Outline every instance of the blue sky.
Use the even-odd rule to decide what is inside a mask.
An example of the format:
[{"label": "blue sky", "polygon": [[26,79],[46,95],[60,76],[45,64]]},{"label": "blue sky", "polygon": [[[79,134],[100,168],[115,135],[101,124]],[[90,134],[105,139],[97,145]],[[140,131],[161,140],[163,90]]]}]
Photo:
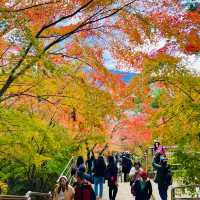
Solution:
[{"label": "blue sky", "polygon": [[129,83],[131,80],[136,74],[137,73],[131,72],[125,72],[118,70],[109,70],[114,74],[118,74],[122,75],[122,78],[121,78],[125,83]]}]

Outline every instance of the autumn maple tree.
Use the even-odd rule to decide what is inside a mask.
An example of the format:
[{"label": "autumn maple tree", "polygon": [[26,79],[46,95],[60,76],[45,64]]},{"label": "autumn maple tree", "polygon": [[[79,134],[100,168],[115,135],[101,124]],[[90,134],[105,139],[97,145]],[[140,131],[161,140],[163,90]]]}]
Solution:
[{"label": "autumn maple tree", "polygon": [[[47,142],[59,145],[55,138],[64,128],[67,138],[69,133],[72,137],[71,142],[75,141],[79,144],[67,154],[62,155],[68,155],[78,151],[85,142],[101,143],[106,140],[111,144],[121,143],[127,146],[143,145],[150,142],[155,137],[160,137],[165,144],[177,144],[185,150],[186,154],[180,158],[190,158],[191,154],[187,140],[193,144],[193,151],[199,151],[199,75],[189,69],[189,57],[198,58],[200,51],[200,42],[199,27],[200,23],[199,4],[191,4],[184,1],[166,0],[66,0],[39,0],[33,1],[15,0],[11,1],[1,0],[0,5],[0,101],[1,133],[1,144],[5,144],[8,140],[13,145],[13,132],[19,134],[19,144],[14,146],[14,150],[19,152],[19,157],[14,157],[16,161],[12,166],[18,166],[17,170],[30,168],[35,173],[29,183],[33,181],[36,176],[52,161],[53,168],[60,165],[55,155],[51,152],[38,154],[37,143],[42,143],[43,136],[49,138]],[[109,59],[114,60],[114,68],[122,70],[135,70],[139,73],[128,83],[123,83],[121,75],[116,75],[109,71],[106,52],[111,55]],[[28,142],[32,142],[32,152],[35,156],[35,160],[30,160],[30,165],[18,164],[19,159],[25,162],[28,156],[23,154],[24,148],[28,148]],[[0,152],[0,159],[5,161],[9,164],[14,155],[12,151],[5,154],[7,150],[4,145]],[[4,182],[11,175],[5,167],[1,178]],[[24,131],[20,131],[26,121],[31,127],[24,126]],[[21,143],[20,139],[25,135],[25,140]],[[59,174],[54,169],[50,173]],[[60,148],[54,153],[63,152]],[[30,140],[33,135],[36,141]],[[17,129],[16,123],[20,124]],[[6,115],[2,116],[5,110]],[[69,145],[67,142],[62,145]],[[54,151],[53,146],[50,151]]]}]

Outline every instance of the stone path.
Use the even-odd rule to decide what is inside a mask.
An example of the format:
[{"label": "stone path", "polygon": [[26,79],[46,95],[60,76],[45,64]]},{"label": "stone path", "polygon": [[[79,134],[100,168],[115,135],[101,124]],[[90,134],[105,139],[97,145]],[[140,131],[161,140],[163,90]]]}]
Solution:
[{"label": "stone path", "polygon": [[[130,187],[129,183],[122,183],[120,182],[119,184],[117,197],[116,200],[134,200],[134,198],[131,193],[130,191]],[[156,184],[152,181],[151,181],[153,189],[153,191],[152,200],[161,200],[159,194],[157,184]],[[104,195],[103,200],[109,200],[108,190],[107,183],[104,186]],[[170,189],[169,187],[168,195],[168,199],[171,199],[170,194]]]}]

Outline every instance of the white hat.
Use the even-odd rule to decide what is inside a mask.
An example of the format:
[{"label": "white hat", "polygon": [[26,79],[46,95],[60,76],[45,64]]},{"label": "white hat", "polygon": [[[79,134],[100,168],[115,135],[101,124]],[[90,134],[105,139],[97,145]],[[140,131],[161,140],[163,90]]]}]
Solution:
[{"label": "white hat", "polygon": [[65,179],[67,183],[68,180],[66,176],[60,176],[57,181],[58,184],[60,182],[61,178]]}]

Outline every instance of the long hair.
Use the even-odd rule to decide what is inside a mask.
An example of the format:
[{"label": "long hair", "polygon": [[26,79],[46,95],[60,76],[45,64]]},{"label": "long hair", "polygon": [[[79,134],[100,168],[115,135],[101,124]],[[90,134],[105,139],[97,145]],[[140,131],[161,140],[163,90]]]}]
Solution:
[{"label": "long hair", "polygon": [[140,161],[136,161],[134,164],[134,168],[137,164],[140,168],[141,166],[141,162]]},{"label": "long hair", "polygon": [[[64,193],[65,189],[68,190],[68,185],[69,183],[66,177],[61,177],[59,178],[59,182],[58,191],[57,189],[58,195],[61,191],[62,190]],[[66,180],[66,184],[64,190],[64,192],[63,189],[60,183],[61,183],[61,180],[62,178]]]},{"label": "long hair", "polygon": [[[153,146],[154,151],[156,151],[160,145],[160,141],[159,143],[158,141],[154,143],[154,148]],[[158,146],[157,147],[157,145],[158,145]]]},{"label": "long hair", "polygon": [[84,160],[82,156],[80,156],[77,158],[76,167],[79,167],[80,165],[84,164]]}]

